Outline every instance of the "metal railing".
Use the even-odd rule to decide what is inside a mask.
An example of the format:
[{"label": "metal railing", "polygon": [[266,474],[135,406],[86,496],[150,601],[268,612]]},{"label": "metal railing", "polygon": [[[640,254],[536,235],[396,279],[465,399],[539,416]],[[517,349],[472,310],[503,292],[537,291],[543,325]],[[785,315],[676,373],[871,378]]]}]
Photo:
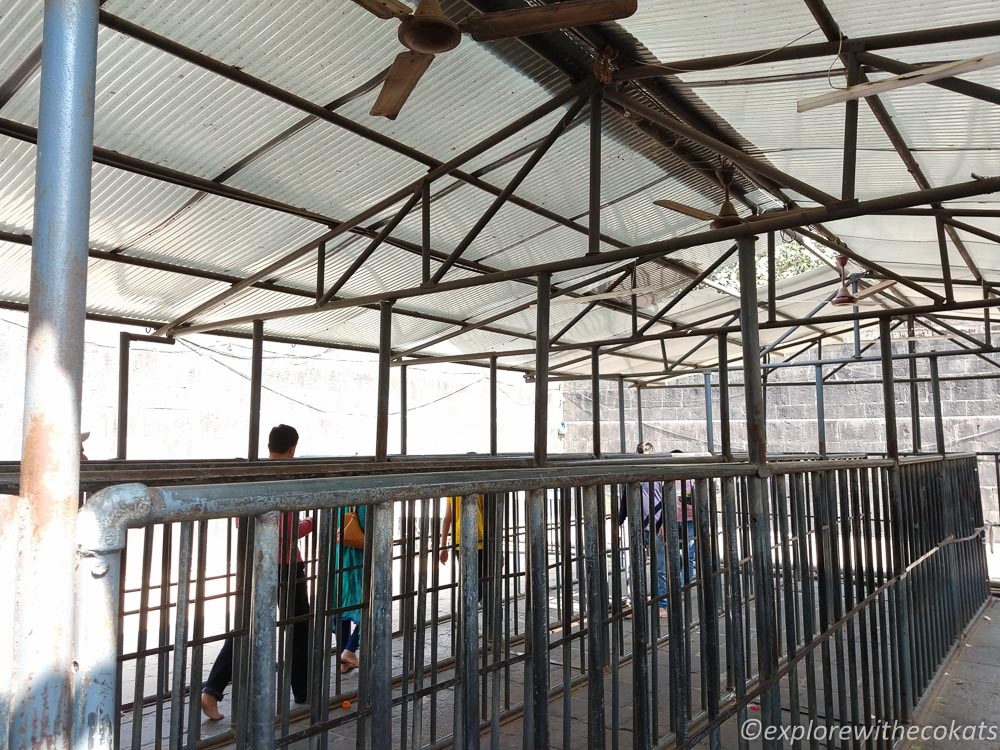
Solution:
[{"label": "metal railing", "polygon": [[[975,456],[917,459],[853,459],[752,464],[582,463],[553,468],[372,476],[173,488],[115,487],[95,494],[81,512],[79,717],[103,717],[109,745],[187,747],[230,742],[239,747],[283,747],[309,739],[310,746],[423,747],[529,746],[749,747],[738,728],[752,718],[762,726],[879,727],[906,720],[951,647],[988,595]],[[224,723],[203,723],[199,695],[208,668],[225,637],[233,637],[233,685]],[[344,578],[361,573],[361,669],[346,675],[340,671],[336,624],[353,603],[344,600]],[[366,548],[353,563],[344,560],[336,543],[344,508],[355,504],[366,509]],[[314,518],[313,532],[302,540],[304,567],[286,564],[275,511]],[[483,544],[478,547],[478,503],[461,503],[461,539],[441,540],[442,497],[482,495]],[[297,632],[308,631],[307,708],[291,704]],[[643,521],[643,495],[660,483],[665,511],[661,537]],[[310,612],[295,614],[296,585],[306,585]]]}]

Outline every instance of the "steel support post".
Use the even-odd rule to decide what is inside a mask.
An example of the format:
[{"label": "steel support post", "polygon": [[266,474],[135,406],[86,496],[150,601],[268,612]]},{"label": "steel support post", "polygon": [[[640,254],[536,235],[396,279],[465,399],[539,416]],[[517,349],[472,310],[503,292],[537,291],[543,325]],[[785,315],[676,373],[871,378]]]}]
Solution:
[{"label": "steel support post", "polygon": [[367,682],[363,701],[359,691],[359,704],[369,709],[369,717],[364,723],[357,747],[390,748],[392,744],[392,623],[393,506],[391,502],[381,502],[369,507],[365,533],[372,538],[370,543],[366,540],[366,554],[371,553],[370,582],[366,592],[368,599],[367,616],[363,625],[370,633],[370,667],[361,678]]},{"label": "steel support post", "polygon": [[527,495],[528,579],[529,583],[526,639],[528,660],[525,672],[524,695],[525,712],[524,733],[524,747],[549,748],[549,586],[545,516],[546,494],[545,490],[531,490]]},{"label": "steel support post", "polygon": [[936,448],[936,452],[942,455],[946,454],[945,436],[944,431],[940,381],[939,377],[938,356],[929,356],[928,361],[930,372],[930,382],[934,417]]},{"label": "steel support post", "polygon": [[326,250],[326,242],[321,242],[317,248],[317,263],[316,286],[316,300],[319,301],[322,299],[325,292],[325,272]]},{"label": "steel support post", "polygon": [[128,405],[129,387],[130,352],[130,333],[121,331],[119,338],[118,398],[117,403],[117,446],[116,457],[121,460],[125,459],[127,454]]},{"label": "steel support post", "polygon": [[817,363],[815,366],[815,384],[818,451],[821,457],[826,457],[827,453],[827,449],[825,423],[825,398],[824,389],[823,366],[819,363],[822,359],[822,349],[821,344],[817,344]]},{"label": "steel support post", "polygon": [[[902,493],[900,477],[895,392],[890,322],[889,318],[880,318],[879,325],[881,369],[885,415],[886,445],[887,457],[894,461],[894,465],[888,470],[890,519],[895,528],[892,538],[893,575],[901,575],[905,567],[901,537],[905,525],[902,515]],[[902,576],[893,593],[897,612],[895,624],[895,642],[896,656],[899,665],[900,719],[906,723],[910,723],[913,704],[912,695],[910,624],[907,589],[910,581]]]},{"label": "steel support post", "polygon": [[79,498],[80,417],[92,161],[98,12],[98,0],[49,0],[44,6],[38,141],[36,152],[35,195],[21,469],[21,540],[17,571],[11,583],[16,592],[7,604],[15,611],[15,620],[9,748],[19,750],[38,747],[67,748],[73,741],[71,709],[76,554],[73,544]]},{"label": "steel support post", "polygon": [[422,283],[428,283],[431,278],[431,198],[431,181],[428,179],[423,182],[421,189],[421,255]]},{"label": "steel support post", "polygon": [[718,335],[719,349],[718,353],[719,401],[721,445],[721,452],[726,461],[732,461],[731,433],[729,393],[728,348],[728,341],[725,334]]},{"label": "steel support post", "polygon": [[600,350],[597,346],[591,350],[591,382],[592,404],[592,447],[594,456],[599,459],[602,457],[601,438],[601,416],[600,391],[601,387],[600,378]]},{"label": "steel support post", "polygon": [[497,357],[490,357],[490,424],[489,428],[490,434],[490,455],[494,456],[498,455],[498,426],[497,389],[498,385],[497,380]]},{"label": "steel support post", "polygon": [[480,747],[479,724],[479,635],[477,603],[480,584],[480,574],[478,566],[478,533],[479,503],[475,494],[465,497],[457,511],[460,515],[461,535],[458,546],[460,577],[460,595],[458,651],[457,660],[460,671],[459,680],[456,690],[456,702],[454,734],[456,739],[453,747],[471,750]]},{"label": "steel support post", "polygon": [[[853,99],[845,103],[845,124],[843,152],[842,186],[841,197],[844,201],[854,200],[855,192],[857,154],[859,101]],[[852,48],[847,51],[847,86],[853,86],[860,82],[860,68],[857,57],[856,50]]]},{"label": "steel support post", "polygon": [[249,707],[249,729],[250,743],[254,750],[268,750],[274,747],[275,729],[275,712],[277,689],[275,668],[276,648],[276,612],[278,592],[279,513],[272,511],[257,517],[254,534],[253,604],[251,612],[251,683]]},{"label": "steel support post", "polygon": [[766,237],[767,241],[768,295],[767,303],[768,315],[768,322],[773,323],[776,319],[777,312],[776,305],[777,292],[776,287],[777,282],[775,233],[772,231],[767,233]]},{"label": "steel support post", "polygon": [[603,520],[597,486],[587,486],[583,491],[584,551],[586,578],[587,671],[588,677],[588,748],[595,750],[605,750],[605,699],[603,658],[606,629],[603,623],[603,608],[608,600],[603,596],[604,580],[600,558],[603,553],[599,530]]},{"label": "steel support post", "polygon": [[[750,236],[739,240],[739,271],[741,300],[740,317],[741,321],[748,452],[750,463],[756,465],[759,473],[747,479],[750,519],[752,535],[754,578],[757,585],[755,603],[759,671],[761,683],[770,680],[777,666],[778,654],[775,638],[776,630],[769,516],[764,495],[765,488],[761,473],[767,460],[765,416],[761,373],[756,271],[755,238]],[[780,726],[780,691],[776,685],[762,695],[762,719],[765,726]],[[775,743],[764,743],[765,748],[773,747]]]},{"label": "steel support post", "polygon": [[600,86],[591,91],[590,99],[589,164],[589,179],[588,248],[587,255],[595,255],[600,253],[600,240],[601,182],[601,151],[603,90]]},{"label": "steel support post", "polygon": [[253,331],[251,365],[251,383],[248,450],[248,459],[252,461],[259,459],[261,393],[262,385],[263,335],[264,322],[256,319],[253,323]]},{"label": "steel support post", "polygon": [[536,466],[545,466],[547,459],[548,416],[548,384],[551,275],[543,272],[538,277],[536,313],[535,383],[534,448],[534,460]]},{"label": "steel support post", "polygon": [[[983,307],[984,327],[984,339],[988,347],[992,347],[992,331],[990,309],[989,307]],[[992,295],[990,288],[984,280],[982,288],[984,300],[989,300]]]},{"label": "steel support post", "polygon": [[638,438],[638,442],[642,443],[644,439],[643,426],[642,403],[642,385],[637,383],[636,390],[637,426]]},{"label": "steel support post", "polygon": [[384,462],[388,457],[388,432],[389,410],[390,370],[392,334],[392,301],[382,301],[380,305],[380,333],[377,396],[375,461]]},{"label": "steel support post", "polygon": [[707,371],[704,375],[704,387],[706,422],[706,444],[708,452],[714,454],[715,450],[714,425],[712,402],[712,392],[711,373]]},{"label": "steel support post", "polygon": [[911,356],[909,363],[909,384],[912,442],[912,449],[914,453],[920,453],[922,445],[920,412],[919,405],[918,364],[916,358],[912,356],[916,354],[916,343],[914,339],[915,333],[914,318],[907,318],[908,352]]},{"label": "steel support post", "polygon": [[618,378],[619,426],[620,452],[626,453],[626,430],[625,407],[625,394],[624,377],[619,374]]},{"label": "steel support post", "polygon": [[400,367],[400,455],[407,455],[407,413],[408,409],[407,398],[407,368],[405,365]]}]

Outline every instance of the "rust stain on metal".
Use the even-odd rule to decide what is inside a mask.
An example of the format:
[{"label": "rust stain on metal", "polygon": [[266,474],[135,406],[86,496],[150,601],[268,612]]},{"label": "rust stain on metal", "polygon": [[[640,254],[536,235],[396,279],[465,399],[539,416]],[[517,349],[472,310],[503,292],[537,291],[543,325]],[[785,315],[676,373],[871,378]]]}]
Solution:
[{"label": "rust stain on metal", "polygon": [[27,427],[21,465],[21,494],[29,503],[28,509],[32,538],[37,542],[41,541],[54,525],[60,525],[59,520],[66,513],[76,514],[75,504],[65,503],[60,508],[59,497],[50,497],[46,479],[49,474],[59,466],[59,458],[51,449],[53,439],[57,434],[52,424],[45,417],[33,416]]}]

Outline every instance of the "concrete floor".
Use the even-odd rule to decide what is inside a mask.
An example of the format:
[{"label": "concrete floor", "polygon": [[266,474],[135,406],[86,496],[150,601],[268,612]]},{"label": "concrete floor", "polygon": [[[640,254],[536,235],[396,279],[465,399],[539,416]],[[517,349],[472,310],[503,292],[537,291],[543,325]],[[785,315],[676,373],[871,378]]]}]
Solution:
[{"label": "concrete floor", "polygon": [[[914,726],[925,728],[931,737],[935,728],[955,726],[969,732],[968,738],[923,739],[905,740],[899,750],[998,750],[1000,746],[1000,600],[990,598],[983,612],[970,628],[919,707],[913,722]],[[977,727],[976,736],[972,738],[972,727]]]}]

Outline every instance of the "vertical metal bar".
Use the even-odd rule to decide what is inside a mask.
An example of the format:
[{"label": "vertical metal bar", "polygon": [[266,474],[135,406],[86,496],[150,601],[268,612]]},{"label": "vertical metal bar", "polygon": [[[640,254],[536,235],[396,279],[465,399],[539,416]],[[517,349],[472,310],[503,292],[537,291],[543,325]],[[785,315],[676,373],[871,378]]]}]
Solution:
[{"label": "vertical metal bar", "polygon": [[625,400],[624,376],[618,375],[618,395],[619,417],[619,431],[620,453],[627,453],[626,444]]},{"label": "vertical metal bar", "polygon": [[[746,692],[745,645],[743,634],[743,592],[741,572],[741,560],[737,527],[736,493],[734,484],[736,480],[728,479],[723,481],[723,489],[722,493],[724,538],[726,546],[725,558],[729,583],[729,599],[728,606],[732,620],[731,633],[727,633],[727,643],[732,639],[732,667],[734,688],[738,699],[742,699]],[[738,725],[743,726],[747,719],[746,707],[739,709],[737,716]],[[747,738],[741,733],[738,742],[738,750],[746,750],[749,746]]]},{"label": "vertical metal bar", "polygon": [[[633,630],[632,637],[632,649],[633,693],[632,700],[633,722],[633,750],[648,750],[652,740],[650,723],[649,702],[650,697],[648,676],[647,653],[649,646],[649,636],[648,611],[645,606],[647,591],[643,551],[646,547],[643,537],[641,487],[640,483],[629,483],[626,489],[627,512],[629,539],[629,556]],[[656,585],[654,580],[651,585]]]},{"label": "vertical metal bar", "polygon": [[[816,364],[815,369],[816,416],[817,424],[818,450],[821,456],[825,457],[827,453],[825,414],[824,381],[823,374],[823,369],[821,364]],[[817,361],[822,359],[821,343],[817,345]]]},{"label": "vertical metal bar", "polygon": [[938,356],[930,356],[928,360],[930,371],[930,382],[933,408],[934,414],[936,449],[942,456],[946,454],[945,436],[944,432],[940,381],[939,377]]},{"label": "vertical metal bar", "polygon": [[[740,317],[741,321],[748,450],[750,463],[756,465],[759,472],[766,462],[765,417],[761,375],[756,276],[755,237],[750,236],[738,239],[739,270],[741,299]],[[769,681],[777,665],[777,656],[774,596],[769,519],[764,496],[765,489],[760,476],[750,476],[747,482],[753,546],[758,663],[761,681]],[[765,726],[780,726],[780,692],[775,688],[764,693],[762,697],[763,718]],[[773,742],[765,742],[765,748],[773,747]]]},{"label": "vertical metal bar", "polygon": [[259,457],[260,427],[261,390],[262,380],[263,336],[264,320],[254,320],[253,325],[252,354],[251,361],[251,383],[248,448],[248,459],[255,462]]},{"label": "vertical metal bar", "polygon": [[637,419],[638,442],[644,442],[642,404],[642,385],[638,383],[636,385],[636,397]]},{"label": "vertical metal bar", "polygon": [[[333,527],[338,515],[331,509],[322,509],[316,515],[316,532],[318,556],[316,563],[317,576],[310,632],[310,660],[313,667],[310,674],[310,719],[313,724],[325,722],[329,718],[331,654],[328,636],[333,621],[335,631],[340,619],[339,613],[332,619],[329,612],[336,562],[332,542],[334,536]],[[324,733],[313,739],[310,750],[325,750],[329,743],[329,735]]]},{"label": "vertical metal bar", "polygon": [[534,460],[536,466],[543,466],[547,463],[548,411],[548,382],[551,276],[548,272],[538,275],[536,314],[535,394],[534,435]]},{"label": "vertical metal bar", "polygon": [[728,353],[728,341],[725,334],[719,334],[718,341],[718,354],[719,402],[721,445],[721,451],[724,458],[728,461],[732,460],[729,390]]},{"label": "vertical metal bar", "polygon": [[427,284],[431,278],[431,180],[427,179],[422,183],[421,190],[421,253],[422,283]]},{"label": "vertical metal bar", "polygon": [[497,388],[498,384],[497,379],[497,356],[492,356],[490,361],[490,455],[494,456],[498,455],[498,419]]},{"label": "vertical metal bar", "polygon": [[[895,530],[892,542],[893,550],[894,574],[901,574],[905,566],[900,536],[903,529],[901,518],[902,504],[900,478],[898,440],[896,424],[896,409],[890,323],[889,318],[880,318],[879,325],[881,368],[882,372],[887,455],[895,464],[888,471],[890,517]],[[897,611],[896,616],[895,651],[898,655],[899,669],[899,718],[907,724],[911,719],[912,695],[910,624],[907,605],[908,581],[904,576],[896,587]]]},{"label": "vertical metal bar", "polygon": [[711,373],[707,372],[704,375],[704,386],[706,419],[706,443],[708,452],[714,454],[715,450],[714,424],[712,402],[712,392]]},{"label": "vertical metal bar", "polygon": [[533,490],[528,493],[527,522],[528,545],[529,591],[528,665],[526,670],[525,691],[526,714],[530,714],[530,721],[526,721],[526,733],[530,731],[526,747],[549,748],[549,722],[548,718],[549,700],[549,595],[545,515],[546,494],[544,490]]},{"label": "vertical metal bar", "polygon": [[407,455],[407,439],[408,415],[407,392],[407,365],[402,365],[400,369],[400,455]]},{"label": "vertical metal bar", "polygon": [[[181,524],[180,543],[178,557],[178,571],[174,642],[173,647],[171,703],[170,716],[170,748],[180,748],[184,710],[184,689],[186,681],[186,661],[188,622],[188,610],[190,602],[190,586],[192,559],[193,522],[188,521]],[[273,719],[274,702],[272,698],[268,709]]]},{"label": "vertical metal bar", "polygon": [[[992,348],[993,344],[992,339],[991,308],[986,305],[983,309],[984,335],[984,340],[988,348]],[[991,300],[992,294],[988,285],[984,280],[983,285],[983,300]]]},{"label": "vertical metal bar", "polygon": [[[15,610],[11,607],[4,607],[0,613],[0,742],[7,746],[12,705],[15,631]],[[20,498],[14,495],[0,494],[0,570],[16,571],[18,555],[18,547]],[[114,701],[113,693],[109,700]],[[112,702],[111,710],[115,709]]]},{"label": "vertical metal bar", "polygon": [[592,404],[592,436],[594,457],[599,459],[602,457],[601,438],[601,397],[600,390],[601,386],[600,379],[600,347],[593,347],[591,353],[591,382]]},{"label": "vertical metal bar", "polygon": [[117,448],[116,457],[121,460],[125,459],[127,454],[128,407],[129,387],[130,351],[131,333],[121,332],[119,336],[118,398],[117,405]]},{"label": "vertical metal bar", "polygon": [[[630,308],[632,327],[632,335],[637,336],[639,332],[638,325],[638,308],[637,295],[633,293],[630,297]],[[637,263],[633,262],[631,269],[631,288],[634,289],[638,286],[637,281]]]},{"label": "vertical metal bar", "polygon": [[14,598],[16,647],[12,680],[11,748],[70,745],[71,739],[71,701],[76,553],[73,547],[79,498],[80,417],[94,113],[98,0],[48,1],[44,6],[38,141],[36,151],[35,195],[21,469],[22,529]]},{"label": "vertical metal bar", "polygon": [[[919,402],[919,385],[917,381],[918,371],[918,363],[916,357],[912,357],[908,360],[910,381],[909,385],[911,418],[912,446],[914,453],[920,453],[922,444]],[[916,343],[913,339],[915,334],[914,320],[912,316],[907,318],[907,330],[909,339],[907,343],[908,353],[912,355],[916,353]]]},{"label": "vertical metal bar", "polygon": [[479,705],[477,693],[479,678],[479,635],[477,605],[479,590],[478,547],[479,503],[477,494],[462,498],[460,507],[461,533],[458,550],[461,580],[459,662],[461,673],[456,691],[457,705],[455,713],[455,747],[470,750],[479,747]]},{"label": "vertical metal bar", "polygon": [[[845,103],[845,128],[843,152],[842,187],[842,200],[847,201],[855,199],[855,183],[857,159],[858,123],[859,103],[856,98]],[[847,53],[847,85],[852,86],[860,82],[860,66],[854,49],[849,49]]]},{"label": "vertical metal bar", "polygon": [[595,255],[600,253],[600,244],[601,178],[601,165],[602,113],[603,88],[599,86],[592,91],[590,99],[589,173],[588,250],[587,255]]},{"label": "vertical metal bar", "polygon": [[588,700],[588,747],[597,750],[602,750],[606,747],[605,732],[605,699],[603,659],[605,629],[602,622],[602,616],[605,599],[602,595],[603,579],[599,557],[602,553],[599,543],[599,526],[603,521],[598,499],[598,489],[592,485],[583,489],[584,550],[586,573]]},{"label": "vertical metal bar", "polygon": [[[119,640],[118,616],[124,534],[110,545],[107,538],[79,540],[79,563],[77,571],[77,611],[85,611],[87,616],[76,619],[76,650],[73,674],[74,682],[73,724],[75,737],[71,747],[92,750],[111,750],[116,746],[114,726],[118,722],[116,689]],[[6,705],[0,701],[0,742],[8,746]],[[136,687],[141,700],[134,704],[133,715],[142,714],[141,689]],[[144,550],[144,560],[151,559],[153,545],[147,544]],[[141,728],[133,720],[133,737],[141,737]],[[144,604],[148,604],[148,587],[143,585]],[[140,652],[145,649],[144,639],[139,648]],[[146,529],[147,537],[151,537],[152,529]],[[6,570],[16,570],[15,563]],[[3,671],[5,680],[9,671]],[[0,502],[8,498],[2,495]]]},{"label": "vertical metal bar", "polygon": [[254,544],[253,603],[251,618],[251,684],[249,706],[249,731],[250,743],[254,750],[269,750],[274,747],[275,730],[274,719],[277,686],[274,666],[276,653],[276,612],[278,589],[279,513],[273,511],[258,516],[255,525]]},{"label": "vertical metal bar", "polygon": [[[708,496],[708,480],[696,480],[694,490],[696,507],[697,529],[695,536],[698,558],[697,576],[700,580],[701,618],[701,629],[704,635],[703,667],[702,682],[707,682],[708,716],[717,716],[719,712],[720,698],[720,665],[717,622],[718,604],[715,596],[716,588],[713,584],[715,576],[715,557],[712,551],[712,535]],[[715,727],[710,733],[710,750],[717,750],[721,747],[719,727]],[[665,519],[665,523],[670,523],[670,519]]]},{"label": "vertical metal bar", "polygon": [[950,303],[954,302],[954,292],[951,273],[951,269],[944,223],[941,217],[936,217],[936,224],[937,234],[939,249],[940,261],[945,292],[946,302]]},{"label": "vertical metal bar", "polygon": [[370,515],[366,518],[366,536],[371,536],[370,552],[371,558],[367,627],[369,635],[370,667],[365,676],[369,684],[367,705],[358,708],[369,708],[371,720],[367,722],[367,736],[359,736],[359,748],[362,740],[367,739],[369,748],[389,748],[392,744],[392,628],[392,532],[393,508],[391,502],[381,502],[368,507]]},{"label": "vertical metal bar", "polygon": [[388,430],[390,375],[390,364],[392,340],[392,301],[381,301],[380,306],[380,340],[379,349],[377,406],[375,460],[379,462],[386,462],[388,455]]},{"label": "vertical metal bar", "polygon": [[317,251],[317,264],[316,287],[316,300],[320,301],[324,295],[325,291],[325,273],[326,251],[326,242],[318,244]]},{"label": "vertical metal bar", "polygon": [[777,295],[776,286],[776,257],[775,236],[774,232],[767,232],[767,241],[768,293],[767,305],[768,313],[768,322],[774,322],[776,319],[776,299]]}]

